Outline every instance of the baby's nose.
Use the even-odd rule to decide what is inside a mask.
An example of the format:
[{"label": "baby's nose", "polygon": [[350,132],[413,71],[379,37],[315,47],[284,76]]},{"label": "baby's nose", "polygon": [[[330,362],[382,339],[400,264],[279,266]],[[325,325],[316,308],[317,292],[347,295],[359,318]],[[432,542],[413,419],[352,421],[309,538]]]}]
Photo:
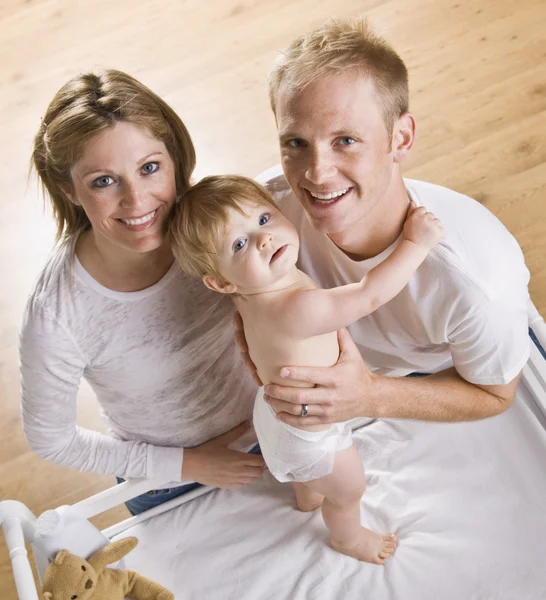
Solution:
[{"label": "baby's nose", "polygon": [[269,233],[264,233],[259,236],[258,242],[258,246],[260,250],[267,246],[273,239],[273,235]]}]

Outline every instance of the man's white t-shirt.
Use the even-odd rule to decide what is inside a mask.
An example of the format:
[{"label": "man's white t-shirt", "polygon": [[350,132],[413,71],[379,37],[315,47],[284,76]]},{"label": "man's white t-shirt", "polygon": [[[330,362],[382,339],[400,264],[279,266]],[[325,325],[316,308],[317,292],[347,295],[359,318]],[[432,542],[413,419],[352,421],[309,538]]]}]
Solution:
[{"label": "man's white t-shirt", "polygon": [[[529,357],[528,314],[530,303],[528,289],[529,273],[517,242],[498,219],[475,200],[443,187],[415,180],[404,179],[409,196],[417,204],[436,214],[443,223],[445,234],[440,244],[433,249],[402,291],[392,300],[373,313],[350,326],[350,332],[368,366],[379,374],[402,377],[412,372],[432,373],[454,365],[461,376],[470,383],[487,385],[504,384],[514,380]],[[320,287],[329,288],[359,281],[371,269],[390,255],[400,240],[376,257],[357,262],[345,255],[326,235],[314,229],[278,166],[262,174],[258,179],[274,196],[283,212],[297,227],[301,243],[299,265]]]}]

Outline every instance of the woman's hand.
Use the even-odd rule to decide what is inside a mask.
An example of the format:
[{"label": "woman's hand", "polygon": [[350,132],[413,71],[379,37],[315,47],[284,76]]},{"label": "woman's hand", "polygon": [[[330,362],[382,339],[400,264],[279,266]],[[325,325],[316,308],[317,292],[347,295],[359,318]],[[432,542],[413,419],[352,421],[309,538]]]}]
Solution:
[{"label": "woman's hand", "polygon": [[184,481],[194,481],[209,486],[232,490],[240,488],[260,477],[265,469],[265,463],[263,457],[229,449],[227,446],[242,436],[250,427],[249,422],[244,422],[225,433],[195,448],[184,449],[183,470],[182,476]]},{"label": "woman's hand", "polygon": [[241,354],[243,361],[250,372],[256,384],[261,387],[263,384],[257,372],[256,367],[250,358],[248,346],[245,335],[244,330],[243,322],[239,312],[235,312],[233,316],[233,324],[235,331],[235,338],[236,344]]},{"label": "woman's hand", "polygon": [[[286,367],[281,370],[281,375],[288,380],[295,380],[313,384],[317,387],[310,388],[288,387],[268,384],[265,388],[265,399],[277,414],[277,418],[298,428],[306,425],[327,424],[346,421],[358,417],[379,417],[373,399],[373,389],[374,377],[365,364],[347,329],[343,329],[338,332],[340,356],[336,365],[329,367]],[[301,414],[303,404],[308,404],[308,413],[304,418]]]}]

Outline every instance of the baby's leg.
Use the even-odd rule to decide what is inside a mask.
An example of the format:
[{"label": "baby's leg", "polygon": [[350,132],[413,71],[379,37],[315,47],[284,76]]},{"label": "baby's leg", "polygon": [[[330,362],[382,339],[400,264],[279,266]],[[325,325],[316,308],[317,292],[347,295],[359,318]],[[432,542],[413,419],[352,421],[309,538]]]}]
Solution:
[{"label": "baby's leg", "polygon": [[360,501],[365,489],[365,478],[361,459],[355,447],[353,446],[335,454],[334,471],[325,477],[304,483],[312,491],[325,496],[322,506],[322,514],[325,522],[331,533],[330,543],[335,550],[363,561],[378,564],[384,564],[384,560],[391,557],[396,547],[396,537],[391,534],[379,534],[360,526]]},{"label": "baby's leg", "polygon": [[321,506],[324,499],[324,495],[312,490],[304,483],[292,482],[292,485],[295,491],[297,506],[300,511],[307,512],[313,511]]}]

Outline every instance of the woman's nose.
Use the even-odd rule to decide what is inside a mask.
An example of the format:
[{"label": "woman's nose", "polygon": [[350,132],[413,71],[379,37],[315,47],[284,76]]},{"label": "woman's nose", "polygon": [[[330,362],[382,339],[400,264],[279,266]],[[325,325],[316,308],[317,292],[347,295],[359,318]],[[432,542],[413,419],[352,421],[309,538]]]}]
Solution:
[{"label": "woman's nose", "polygon": [[141,185],[137,183],[129,182],[125,182],[122,188],[122,205],[129,208],[141,206],[145,201],[145,195]]}]

